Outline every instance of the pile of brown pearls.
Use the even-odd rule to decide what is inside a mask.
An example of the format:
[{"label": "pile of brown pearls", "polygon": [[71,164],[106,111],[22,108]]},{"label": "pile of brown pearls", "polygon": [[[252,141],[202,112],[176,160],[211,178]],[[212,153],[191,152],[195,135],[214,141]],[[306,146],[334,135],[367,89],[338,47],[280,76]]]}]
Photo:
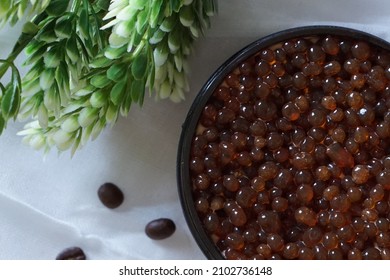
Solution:
[{"label": "pile of brown pearls", "polygon": [[194,201],[196,209],[205,229],[226,259],[390,259],[390,55],[388,51],[366,42],[338,36],[316,36],[304,38],[295,38],[263,50],[240,64],[215,90],[202,111],[192,143],[190,165]]}]

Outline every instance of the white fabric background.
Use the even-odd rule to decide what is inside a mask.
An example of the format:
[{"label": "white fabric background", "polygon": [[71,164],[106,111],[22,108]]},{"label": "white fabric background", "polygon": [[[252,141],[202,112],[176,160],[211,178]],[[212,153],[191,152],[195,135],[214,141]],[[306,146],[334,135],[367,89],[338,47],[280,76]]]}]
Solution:
[{"label": "white fabric background", "polygon": [[[67,246],[81,246],[89,259],[205,259],[192,237],[185,222],[179,201],[176,184],[176,152],[182,123],[195,96],[210,75],[224,60],[249,43],[265,35],[291,27],[320,24],[332,24],[360,29],[390,41],[390,2],[386,0],[240,0],[219,0],[219,13],[212,21],[212,28],[196,44],[190,65],[192,70],[190,79],[191,91],[187,95],[187,101],[175,105],[167,101],[157,102],[147,98],[143,109],[133,107],[127,118],[121,118],[113,129],[107,128],[99,138],[82,149],[71,159],[68,153],[59,155],[54,151],[46,156],[22,144],[16,132],[22,128],[22,124],[10,122],[7,129],[0,138],[0,259],[54,259],[58,252]],[[144,235],[144,226],[148,221],[167,216],[175,221],[178,229],[173,236],[165,240],[153,241]],[[117,209],[111,210],[102,206],[95,192],[102,183],[110,181],[121,187],[125,194],[125,203]],[[0,32],[0,57],[5,57],[18,37],[20,29],[5,27]]]}]

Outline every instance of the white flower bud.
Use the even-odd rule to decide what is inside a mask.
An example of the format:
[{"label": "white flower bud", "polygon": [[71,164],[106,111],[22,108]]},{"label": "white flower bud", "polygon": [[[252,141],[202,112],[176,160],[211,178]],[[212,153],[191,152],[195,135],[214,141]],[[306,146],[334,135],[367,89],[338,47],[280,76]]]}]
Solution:
[{"label": "white flower bud", "polygon": [[86,127],[90,125],[97,119],[98,115],[98,109],[90,107],[84,107],[80,112],[78,117],[78,121],[81,127],[85,128]]},{"label": "white flower bud", "polygon": [[66,132],[70,133],[75,131],[80,128],[79,122],[78,121],[78,117],[75,115],[73,115],[69,117],[61,124],[61,129]]}]

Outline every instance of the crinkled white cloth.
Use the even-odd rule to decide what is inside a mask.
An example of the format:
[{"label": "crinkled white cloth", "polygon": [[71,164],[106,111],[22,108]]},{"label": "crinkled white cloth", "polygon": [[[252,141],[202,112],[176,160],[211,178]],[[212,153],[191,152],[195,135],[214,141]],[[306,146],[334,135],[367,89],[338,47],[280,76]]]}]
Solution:
[{"label": "crinkled white cloth", "polygon": [[[106,129],[96,141],[90,143],[71,159],[68,153],[59,155],[54,151],[46,156],[22,144],[16,132],[22,128],[22,124],[10,122],[7,129],[0,139],[0,259],[54,259],[58,252],[67,246],[81,246],[90,259],[205,259],[190,233],[181,210],[176,183],[176,153],[182,123],[196,94],[214,70],[239,49],[262,36],[291,27],[320,24],[345,26],[360,29],[390,41],[390,0],[330,0],[326,1],[320,0],[219,0],[219,15],[212,19],[212,28],[196,44],[190,65],[192,70],[190,80],[191,90],[185,102],[176,104],[166,101],[157,102],[147,97],[143,110],[134,106],[127,118],[121,118],[115,127]],[[165,240],[153,241],[145,236],[144,227],[151,219],[167,217],[175,221],[178,229],[173,236]],[[122,188],[125,194],[125,202],[117,209],[111,210],[102,206],[97,196],[97,189],[103,182],[113,182]],[[0,31],[0,57],[4,58],[11,49],[19,34],[20,26],[12,29],[7,26]]]}]

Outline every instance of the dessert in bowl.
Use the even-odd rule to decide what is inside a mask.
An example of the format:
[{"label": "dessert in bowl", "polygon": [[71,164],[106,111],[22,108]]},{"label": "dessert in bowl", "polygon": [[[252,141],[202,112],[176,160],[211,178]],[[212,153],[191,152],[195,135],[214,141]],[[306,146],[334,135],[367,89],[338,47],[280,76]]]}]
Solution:
[{"label": "dessert in bowl", "polygon": [[390,109],[390,43],[366,33],[348,28],[328,26],[314,26],[290,29],[270,35],[250,44],[226,61],[210,78],[195,99],[184,123],[178,151],[178,186],[184,214],[195,239],[206,256],[211,259],[390,259]]}]

